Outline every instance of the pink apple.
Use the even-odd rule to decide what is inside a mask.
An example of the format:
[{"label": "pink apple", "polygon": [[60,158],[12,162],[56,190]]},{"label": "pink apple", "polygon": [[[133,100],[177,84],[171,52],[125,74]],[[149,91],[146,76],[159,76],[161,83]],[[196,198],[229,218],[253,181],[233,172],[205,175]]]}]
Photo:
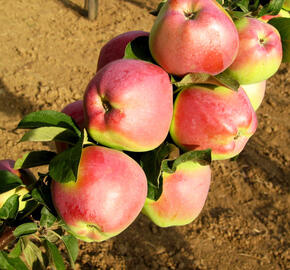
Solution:
[{"label": "pink apple", "polygon": [[150,33],[149,40],[150,51],[154,59],[169,73],[182,76],[188,73],[207,73],[213,75],[220,73],[233,63],[238,51],[239,43],[238,33],[235,26],[231,18],[221,6],[216,1],[208,0],[168,0],[161,9]]},{"label": "pink apple", "polygon": [[[27,169],[15,170],[14,167],[15,161],[8,159],[4,160],[0,160],[0,170],[7,171],[8,171],[18,176],[22,181],[24,185],[28,186],[34,183],[36,180],[33,174]],[[26,206],[26,202],[22,200],[23,196],[29,192],[29,190],[24,186],[20,186],[13,189],[0,194],[0,208],[1,208],[7,199],[14,194],[18,194],[20,196],[19,203],[19,211],[23,210]]]},{"label": "pink apple", "polygon": [[78,170],[77,182],[59,183],[53,181],[51,186],[52,198],[55,207],[60,216],[68,227],[70,232],[80,239],[88,242],[95,241],[99,242],[105,240],[118,234],[128,227],[135,219],[140,212],[144,204],[147,193],[147,183],[145,174],[140,166],[131,158],[120,151],[99,146],[90,146],[83,149]]},{"label": "pink apple", "polygon": [[159,146],[165,139],[168,133],[172,117],[173,105],[173,93],[168,74],[158,66],[144,61],[136,60],[121,59],[110,63],[100,70],[90,82],[84,94],[84,105],[86,124],[89,135],[98,142],[104,145],[121,150],[136,151],[149,151]]},{"label": "pink apple", "polygon": [[266,86],[266,80],[264,81],[253,84],[241,85],[242,89],[243,88],[247,95],[255,111],[258,109],[261,104],[264,97]]},{"label": "pink apple", "polygon": [[[79,100],[69,104],[63,108],[62,112],[66,114],[71,117],[75,122],[81,131],[82,130],[83,130],[85,126],[84,114],[83,105],[83,101],[81,100]],[[62,152],[68,148],[68,144],[67,143],[59,142],[55,142],[56,148],[58,153]]]},{"label": "pink apple", "polygon": [[235,22],[239,34],[240,44],[238,55],[232,65],[227,70],[228,73],[241,84],[251,84],[266,80],[274,74],[278,69],[282,60],[282,48],[281,39],[278,31],[272,26],[257,19],[245,17]]},{"label": "pink apple", "polygon": [[148,32],[140,31],[130,31],[121,34],[115,37],[105,44],[102,48],[100,52],[99,58],[98,60],[97,71],[99,70],[107,64],[115,60],[117,60],[123,58],[124,56],[125,49],[128,43],[140,36],[148,36],[149,34]]},{"label": "pink apple", "polygon": [[142,213],[149,217],[155,224],[161,227],[167,227],[172,226],[185,225],[193,221],[200,213],[205,203],[209,189],[211,176],[211,170],[209,166],[203,166],[196,162],[188,161],[178,165],[176,171],[171,174],[163,172],[162,176],[163,180],[163,190],[160,198],[156,201],[147,198],[144,206],[142,210]]},{"label": "pink apple", "polygon": [[171,124],[170,133],[174,141],[184,150],[199,150],[212,149],[212,159],[217,160],[230,158],[240,153],[251,135],[255,132],[257,125],[257,119],[253,108],[244,90],[241,87],[237,92],[222,86],[211,85],[197,85],[183,90],[179,93],[175,101],[173,119]]}]

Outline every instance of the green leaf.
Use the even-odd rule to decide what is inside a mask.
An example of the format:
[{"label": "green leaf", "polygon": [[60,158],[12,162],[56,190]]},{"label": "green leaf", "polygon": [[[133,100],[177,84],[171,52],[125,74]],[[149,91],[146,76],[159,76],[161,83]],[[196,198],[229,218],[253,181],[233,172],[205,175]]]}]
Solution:
[{"label": "green leaf", "polygon": [[49,163],[56,155],[56,153],[54,152],[42,150],[41,151],[37,151],[29,152],[25,154],[20,158],[16,160],[14,167],[14,169],[25,169],[29,168],[36,167],[49,164]]},{"label": "green leaf", "polygon": [[[51,183],[51,179],[48,175],[48,177],[45,175],[41,175],[39,180],[37,182],[35,188],[31,191],[31,195],[34,200],[44,206],[48,208],[48,209],[53,215],[57,216],[57,214],[52,202],[51,195],[50,187]],[[44,181],[45,177],[48,183],[45,183]]]},{"label": "green leaf", "polygon": [[163,172],[170,173],[174,173],[178,165],[188,161],[197,162],[202,165],[209,165],[211,161],[211,149],[199,151],[196,150],[187,152],[181,155],[179,153],[179,148],[172,144],[166,142],[157,148],[151,151],[144,153],[141,157],[140,164],[144,171],[147,177],[148,186],[148,190],[147,197],[153,200],[157,201],[162,194],[163,186],[163,180],[162,176]]},{"label": "green leaf", "polygon": [[168,0],[165,0],[161,1],[158,5],[158,7],[154,10],[149,13],[154,16],[158,16],[159,12],[164,5],[167,1]]},{"label": "green leaf", "polygon": [[25,116],[20,122],[17,127],[19,129],[33,129],[41,127],[60,127],[69,129],[73,131],[74,131],[79,137],[81,133],[79,129],[72,118],[69,116],[63,113],[55,111],[49,110],[43,110],[45,111],[41,111],[33,112]]},{"label": "green leaf", "polygon": [[124,57],[126,59],[136,59],[145,61],[153,63],[155,63],[154,60],[151,55],[149,48],[149,37],[147,36],[140,36],[135,39],[128,44],[127,45],[125,50]]},{"label": "green leaf", "polygon": [[78,141],[79,138],[77,134],[69,129],[61,127],[40,127],[27,131],[21,139],[20,142],[31,141],[39,141],[43,142],[48,141],[59,141],[74,144]]},{"label": "green leaf", "polygon": [[41,188],[37,187],[38,188],[34,188],[31,192],[32,198],[39,203],[51,209],[50,206],[50,201],[51,197],[49,195],[49,190],[45,188]]},{"label": "green leaf", "polygon": [[173,173],[175,172],[178,165],[185,162],[189,161],[196,162],[202,165],[210,165],[211,161],[211,151],[212,150],[209,149],[205,150],[196,150],[187,152],[181,155],[172,162],[172,161],[167,159],[162,161],[161,170],[168,173]]},{"label": "green leaf", "polygon": [[21,179],[16,175],[10,172],[11,171],[4,170],[0,170],[0,178],[1,182],[0,189],[0,193],[3,193],[13,189],[17,187],[18,186],[23,185],[23,183]]},{"label": "green leaf", "polygon": [[65,270],[65,267],[63,259],[58,249],[55,244],[54,244],[50,242],[46,239],[45,238],[44,243],[47,248],[49,255],[49,259],[52,265],[53,264],[55,266],[56,270]]},{"label": "green leaf", "polygon": [[[17,216],[17,220],[22,220],[29,216],[38,206],[38,203],[36,201],[32,200],[32,198],[30,194],[26,194],[26,201],[24,209],[18,212]],[[24,201],[23,198],[24,198],[23,196],[22,201]]]},{"label": "green leaf", "polygon": [[56,220],[57,218],[45,207],[43,207],[41,211],[41,214],[40,225],[46,228],[48,228],[52,226]]},{"label": "green leaf", "polygon": [[268,23],[275,27],[279,32],[281,37],[283,52],[283,62],[290,62],[290,18],[284,18],[278,17],[280,18],[274,18],[268,21]]},{"label": "green leaf", "polygon": [[[172,144],[167,143],[163,143],[162,145],[152,151],[146,152],[141,156],[140,164],[146,174],[148,186],[148,192],[147,197],[151,199],[156,200],[161,196],[163,183],[162,177],[161,164],[164,159],[169,158],[170,154],[175,152],[178,157],[179,151],[177,147]],[[169,159],[173,159],[173,157]]]},{"label": "green leaf", "polygon": [[32,234],[36,232],[38,228],[36,223],[29,222],[31,223],[24,223],[20,225],[15,229],[13,233],[15,237],[20,237],[20,236]]},{"label": "green leaf", "polygon": [[0,269],[7,270],[15,270],[14,266],[11,264],[6,252],[2,251],[0,251]]},{"label": "green leaf", "polygon": [[0,251],[0,269],[3,270],[28,270],[27,266],[24,263],[19,257],[17,258],[9,257],[7,253],[3,251]]},{"label": "green leaf", "polygon": [[240,86],[239,83],[228,74],[227,71],[225,71],[221,73],[214,76],[214,78],[222,84],[231,89],[235,91],[239,91],[238,90]]},{"label": "green leaf", "polygon": [[254,12],[258,10],[260,4],[260,0],[252,0],[251,2],[250,0],[249,9],[250,11]]},{"label": "green leaf", "polygon": [[259,11],[258,16],[259,17],[260,17],[267,14],[268,15],[277,15],[280,11],[283,5],[284,0],[270,0],[270,2],[263,6],[263,8]]},{"label": "green leaf", "polygon": [[41,251],[40,248],[35,245],[31,240],[27,239],[23,240],[23,245],[22,250],[23,248],[23,254],[27,262],[31,269],[46,269],[44,259],[44,255]]},{"label": "green leaf", "polygon": [[66,247],[70,260],[70,261],[72,268],[74,268],[74,264],[77,258],[79,250],[78,245],[78,241],[73,235],[69,234],[64,236],[63,235],[62,239]]},{"label": "green leaf", "polygon": [[241,0],[237,2],[237,6],[241,8],[240,9],[244,12],[248,12],[249,11],[248,8],[249,4],[249,0]]},{"label": "green leaf", "polygon": [[190,73],[186,75],[179,81],[173,82],[173,86],[174,84],[177,88],[177,90],[175,92],[182,90],[182,89],[190,87],[196,84],[205,83],[210,77],[210,75],[203,73]]},{"label": "green leaf", "polygon": [[18,194],[14,194],[8,198],[0,209],[0,219],[5,219],[3,220],[10,219],[15,219],[17,215],[19,207],[19,196]]},{"label": "green leaf", "polygon": [[22,240],[19,240],[11,251],[8,256],[11,258],[16,258],[20,256],[22,252],[21,241]]},{"label": "green leaf", "polygon": [[58,236],[53,230],[47,230],[45,237],[49,242],[55,243],[61,238],[59,234]]},{"label": "green leaf", "polygon": [[52,160],[49,165],[49,174],[52,179],[58,182],[63,183],[69,182],[72,181],[77,181],[78,168],[81,157],[83,145],[83,141],[87,141],[87,136],[85,132],[83,130],[81,138],[76,145],[64,151],[59,154],[54,158]]},{"label": "green leaf", "polygon": [[250,15],[250,12],[246,13],[242,11],[228,11],[228,12],[233,19],[240,19],[246,16]]}]

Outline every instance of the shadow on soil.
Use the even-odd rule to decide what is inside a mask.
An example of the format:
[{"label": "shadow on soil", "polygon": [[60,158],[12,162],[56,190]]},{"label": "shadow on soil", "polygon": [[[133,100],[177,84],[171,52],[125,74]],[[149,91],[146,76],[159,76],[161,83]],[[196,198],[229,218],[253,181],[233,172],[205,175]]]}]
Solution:
[{"label": "shadow on soil", "polygon": [[[199,268],[194,265],[194,251],[184,237],[185,236],[174,227],[166,228],[161,228],[152,223],[148,218],[140,214],[136,221],[126,230],[116,237],[112,238],[112,247],[110,250],[110,254],[116,259],[120,259],[125,265],[125,269],[131,270],[160,269],[160,262],[170,260],[175,269],[184,269],[199,270]],[[91,262],[86,264],[82,265],[82,269],[100,269],[98,268],[92,268]],[[87,253],[90,256],[94,256],[99,252],[95,249],[102,249],[100,245],[93,249],[92,254]],[[166,259],[159,259],[164,256],[167,256]],[[82,258],[78,258],[79,261],[82,261]],[[192,254],[190,259],[188,254]],[[181,261],[183,265],[179,265]]]},{"label": "shadow on soil", "polygon": [[[70,9],[77,15],[79,16],[86,17],[88,16],[88,12],[85,8],[81,7],[73,2],[74,1],[66,0],[56,0],[61,3],[65,8]],[[82,1],[85,3],[85,0]]]},{"label": "shadow on soil", "polygon": [[128,2],[135,5],[135,6],[146,9],[148,11],[152,11],[152,7],[148,6],[147,4],[146,6],[146,1],[142,0],[144,1],[140,0],[142,1],[130,0],[123,0],[124,2]]},{"label": "shadow on soil", "polygon": [[279,165],[279,163],[272,159],[268,156],[260,151],[256,151],[255,146],[255,141],[250,141],[247,146],[236,161],[241,165],[246,164],[250,167],[258,167],[265,171],[268,176],[266,180],[270,182],[275,186],[280,186],[284,192],[290,193],[290,185],[289,181],[290,177],[290,172],[289,168],[284,168]]},{"label": "shadow on soil", "polygon": [[0,79],[0,112],[2,112],[9,116],[11,115],[12,116],[16,114],[23,116],[35,110],[36,110],[36,106],[30,101],[26,98],[22,96],[21,97],[17,96],[10,91],[1,78]]}]

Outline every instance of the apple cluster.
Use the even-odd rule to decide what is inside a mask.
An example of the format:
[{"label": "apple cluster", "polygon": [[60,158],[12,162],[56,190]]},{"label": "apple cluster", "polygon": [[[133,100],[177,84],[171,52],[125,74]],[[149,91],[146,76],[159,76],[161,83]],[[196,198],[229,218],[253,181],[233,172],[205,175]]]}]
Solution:
[{"label": "apple cluster", "polygon": [[[79,239],[86,241],[102,241],[118,234],[128,227],[141,212],[159,226],[163,227],[183,225],[190,223],[199,215],[205,203],[209,190],[211,178],[210,161],[233,158],[241,152],[257,127],[257,118],[255,112],[262,102],[265,92],[266,82],[278,69],[282,60],[282,45],[279,32],[263,19],[244,17],[233,20],[226,10],[214,0],[169,0],[163,2],[150,32],[132,31],[120,34],[104,45],[100,52],[95,75],[88,84],[83,99],[67,105],[61,112],[71,117],[80,130],[87,134],[89,143],[82,147],[77,170],[77,181],[51,181],[51,195],[55,209],[69,231]],[[68,151],[71,146],[66,143],[57,141],[56,146],[58,154]],[[3,162],[8,164],[7,171],[14,167],[8,161]]]},{"label": "apple cluster", "polygon": [[[156,167],[162,164],[157,162],[156,153],[166,144],[174,147],[176,156],[169,151],[165,157],[173,162],[186,153],[210,150],[212,160],[221,160],[231,158],[239,154],[257,128],[257,120],[255,112],[261,103],[265,92],[266,80],[278,70],[282,59],[282,47],[279,32],[271,25],[258,19],[246,17],[233,21],[227,13],[215,0],[168,0],[161,8],[150,33],[142,31],[132,31],[121,34],[111,40],[101,49],[97,65],[97,72],[88,85],[84,94],[84,99],[68,105],[62,111],[72,117],[81,129],[86,129],[89,135],[98,145],[90,146],[83,149],[78,171],[78,179],[76,183],[52,183],[52,197],[56,209],[71,231],[79,238],[86,241],[102,241],[122,232],[136,217],[141,211],[160,227],[184,225],[193,221],[202,210],[208,193],[211,177],[211,167],[197,159],[183,158],[171,172],[159,170],[159,175],[154,175],[156,181],[162,181],[162,190],[157,198],[149,195],[151,171],[143,170],[142,153],[152,159],[156,158]],[[146,61],[137,57],[126,57],[126,51],[129,45],[139,38],[146,40],[151,59]],[[238,87],[234,90],[218,78],[220,73],[238,83]],[[183,83],[180,88],[176,82],[197,74],[204,78]],[[67,146],[57,142],[57,149],[62,152]],[[141,159],[136,158],[136,152],[141,155]]]}]

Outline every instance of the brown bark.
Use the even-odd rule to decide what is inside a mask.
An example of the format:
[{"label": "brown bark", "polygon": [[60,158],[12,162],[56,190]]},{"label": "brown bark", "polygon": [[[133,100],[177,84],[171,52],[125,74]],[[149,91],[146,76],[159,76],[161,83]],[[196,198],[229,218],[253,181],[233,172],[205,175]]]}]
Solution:
[{"label": "brown bark", "polygon": [[7,245],[15,240],[16,240],[15,235],[14,237],[13,232],[15,228],[13,227],[6,227],[2,233],[1,232],[0,239],[0,250],[3,250]]}]

